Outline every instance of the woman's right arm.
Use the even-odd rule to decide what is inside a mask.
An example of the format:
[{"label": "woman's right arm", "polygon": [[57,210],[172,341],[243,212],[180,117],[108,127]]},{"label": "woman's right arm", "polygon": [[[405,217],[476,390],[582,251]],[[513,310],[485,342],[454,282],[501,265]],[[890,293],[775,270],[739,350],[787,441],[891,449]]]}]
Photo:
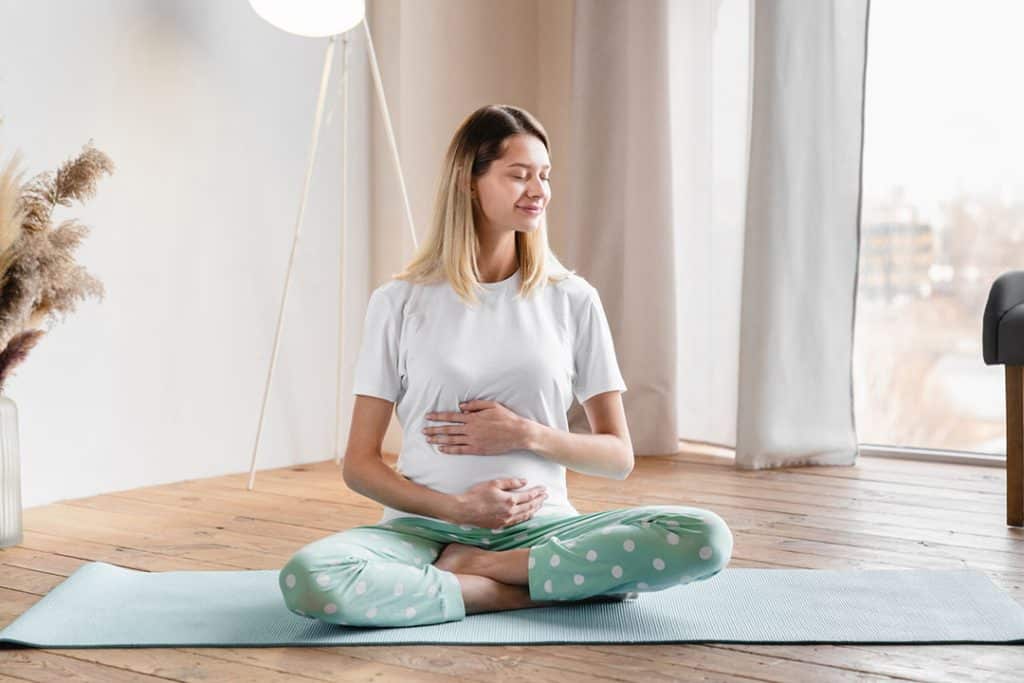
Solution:
[{"label": "woman's right arm", "polygon": [[408,480],[382,460],[382,443],[395,405],[392,401],[372,396],[356,395],[347,447],[343,463],[343,481],[354,491],[394,509],[441,519],[453,523],[459,523],[457,499],[451,495],[442,493]]}]

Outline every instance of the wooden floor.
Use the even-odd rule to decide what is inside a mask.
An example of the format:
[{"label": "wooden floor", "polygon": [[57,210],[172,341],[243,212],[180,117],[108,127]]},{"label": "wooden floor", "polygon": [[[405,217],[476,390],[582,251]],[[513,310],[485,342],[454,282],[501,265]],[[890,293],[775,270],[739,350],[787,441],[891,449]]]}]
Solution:
[{"label": "wooden floor", "polygon": [[[734,471],[730,459],[695,450],[673,457],[641,457],[626,482],[568,473],[570,497],[581,513],[648,504],[683,504],[714,510],[728,522],[736,539],[731,567],[844,568],[976,568],[1024,604],[1024,532],[1005,526],[1005,471],[996,468],[861,457],[856,466]],[[497,646],[358,646],[271,648],[0,649],[0,680],[277,681],[286,680],[525,681],[812,681],[892,680],[937,681],[1020,681],[1024,675],[1024,645],[872,646],[699,644],[655,644],[651,645]],[[334,461],[258,472],[255,491],[246,491],[247,474],[164,485],[58,503],[24,511],[25,539],[21,546],[0,550],[0,627],[10,622],[87,561],[102,561],[145,571],[277,569],[301,546],[342,529],[378,521],[381,506],[346,489]]]}]

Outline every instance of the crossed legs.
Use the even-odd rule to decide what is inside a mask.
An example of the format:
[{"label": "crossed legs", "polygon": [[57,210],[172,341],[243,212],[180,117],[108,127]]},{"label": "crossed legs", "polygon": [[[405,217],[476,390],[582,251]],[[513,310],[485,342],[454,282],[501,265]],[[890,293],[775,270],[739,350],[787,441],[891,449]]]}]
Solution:
[{"label": "crossed legs", "polygon": [[447,545],[434,563],[438,568],[453,572],[461,585],[467,614],[504,610],[511,610],[552,605],[558,601],[536,601],[531,599],[528,584],[528,563],[530,548],[525,548],[503,551],[490,551],[464,544],[453,543]]}]

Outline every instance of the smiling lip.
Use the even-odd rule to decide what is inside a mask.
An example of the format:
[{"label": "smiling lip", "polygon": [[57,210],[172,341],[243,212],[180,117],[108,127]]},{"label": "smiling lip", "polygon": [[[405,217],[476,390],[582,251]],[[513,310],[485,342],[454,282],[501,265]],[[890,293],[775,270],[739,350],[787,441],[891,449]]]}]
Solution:
[{"label": "smiling lip", "polygon": [[541,207],[526,207],[518,206],[516,207],[522,210],[532,213],[538,213],[541,211]]}]

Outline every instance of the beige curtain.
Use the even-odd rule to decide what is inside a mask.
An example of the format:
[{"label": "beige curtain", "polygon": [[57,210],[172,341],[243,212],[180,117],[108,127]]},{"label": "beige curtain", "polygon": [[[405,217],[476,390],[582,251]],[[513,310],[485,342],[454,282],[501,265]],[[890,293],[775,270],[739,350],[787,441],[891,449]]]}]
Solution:
[{"label": "beige curtain", "polygon": [[[570,165],[571,217],[564,226],[567,236],[567,263],[599,289],[613,333],[618,359],[629,389],[623,395],[636,454],[668,454],[678,452],[677,379],[674,370],[677,358],[673,244],[671,135],[668,84],[668,4],[663,0],[647,2],[576,2],[574,14]],[[582,407],[575,403],[570,413],[572,430],[587,429]]]},{"label": "beige curtain", "polygon": [[856,0],[723,2],[650,0],[646,2],[578,1],[575,6],[571,112],[573,183],[569,261],[602,292],[629,391],[623,395],[637,455],[674,452],[681,437],[736,447],[737,467],[759,468],[801,464],[850,464],[857,454],[852,395],[852,336],[859,238],[859,206],[867,2]]}]

